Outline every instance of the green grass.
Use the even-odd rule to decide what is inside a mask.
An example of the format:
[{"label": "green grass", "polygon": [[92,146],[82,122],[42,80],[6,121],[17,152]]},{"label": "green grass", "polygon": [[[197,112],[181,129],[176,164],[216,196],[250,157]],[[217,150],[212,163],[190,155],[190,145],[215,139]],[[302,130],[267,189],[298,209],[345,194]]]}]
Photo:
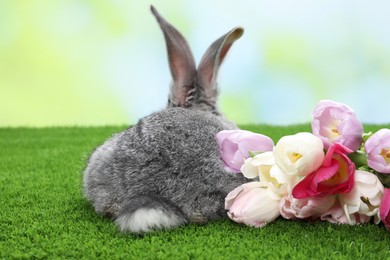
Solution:
[{"label": "green grass", "polygon": [[[383,225],[366,224],[361,226],[335,225],[323,222],[302,222],[279,219],[261,229],[250,228],[227,220],[218,221],[201,226],[191,225],[168,231],[157,232],[141,236],[120,233],[112,221],[95,214],[93,209],[83,197],[82,188],[82,173],[87,156],[99,144],[113,133],[121,130],[125,127],[102,127],[98,128],[0,128],[0,258],[96,258],[113,259],[120,258],[139,259],[143,258],[150,259],[241,259],[278,259],[282,258],[293,259],[332,259],[336,258],[361,259],[390,259],[390,235]],[[271,136],[276,141],[283,135],[304,131],[310,131],[310,125],[301,125],[282,127],[260,125],[242,127]],[[366,131],[378,129],[383,126],[366,126]]]}]

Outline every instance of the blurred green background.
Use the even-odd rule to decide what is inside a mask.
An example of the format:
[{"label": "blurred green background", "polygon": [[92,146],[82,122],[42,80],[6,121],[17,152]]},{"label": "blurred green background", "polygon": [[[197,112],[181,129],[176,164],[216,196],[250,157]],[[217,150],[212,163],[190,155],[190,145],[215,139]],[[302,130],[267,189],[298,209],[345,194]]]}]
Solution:
[{"label": "blurred green background", "polygon": [[170,78],[163,37],[149,10],[149,5],[154,4],[161,14],[181,31],[188,40],[197,62],[211,42],[237,25],[243,26],[247,32],[232,48],[220,71],[219,78],[221,91],[220,104],[221,110],[231,119],[241,124],[250,123],[262,123],[283,125],[310,121],[312,111],[319,99],[331,99],[348,104],[355,110],[359,119],[366,123],[390,123],[390,115],[388,111],[390,95],[390,2],[386,1],[339,0],[319,1],[304,0],[248,1],[208,1],[204,0],[190,1],[168,0],[164,1],[34,0],[0,0],[0,126],[47,126],[129,124],[134,123],[141,117],[165,107],[169,88]]}]

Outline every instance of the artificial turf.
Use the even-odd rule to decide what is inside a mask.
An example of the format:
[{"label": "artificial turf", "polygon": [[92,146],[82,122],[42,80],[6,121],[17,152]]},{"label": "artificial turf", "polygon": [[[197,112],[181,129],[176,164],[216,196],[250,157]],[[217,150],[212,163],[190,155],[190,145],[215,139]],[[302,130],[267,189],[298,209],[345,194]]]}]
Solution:
[{"label": "artificial turf", "polygon": [[[54,258],[155,259],[310,259],[390,259],[390,234],[382,225],[366,224],[359,226],[337,225],[324,222],[303,222],[279,219],[260,229],[252,228],[234,223],[227,219],[203,225],[190,225],[167,231],[161,231],[139,236],[120,233],[112,221],[97,215],[82,194],[82,172],[90,152],[112,134],[125,128],[123,127],[107,127],[85,128],[76,127],[72,128],[0,128],[0,259],[17,258]],[[266,134],[276,141],[283,135],[310,130],[309,124],[284,127],[262,125],[254,126],[247,125],[242,128]],[[374,131],[385,126],[365,126],[366,131]]]}]

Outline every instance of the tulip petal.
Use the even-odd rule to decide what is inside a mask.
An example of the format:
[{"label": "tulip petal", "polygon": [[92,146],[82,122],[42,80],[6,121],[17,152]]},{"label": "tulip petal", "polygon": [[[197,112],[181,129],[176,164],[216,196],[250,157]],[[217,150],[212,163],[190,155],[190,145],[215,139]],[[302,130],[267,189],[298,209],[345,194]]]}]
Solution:
[{"label": "tulip petal", "polygon": [[270,176],[276,179],[278,183],[282,184],[287,183],[289,182],[290,178],[290,176],[284,173],[277,165],[273,165],[270,171]]},{"label": "tulip petal", "polygon": [[245,177],[251,179],[257,177],[258,177],[259,171],[257,166],[252,163],[254,159],[253,158],[250,158],[246,159],[240,170]]},{"label": "tulip petal", "polygon": [[382,199],[380,207],[380,217],[386,228],[390,231],[390,188],[385,188],[384,190]]}]

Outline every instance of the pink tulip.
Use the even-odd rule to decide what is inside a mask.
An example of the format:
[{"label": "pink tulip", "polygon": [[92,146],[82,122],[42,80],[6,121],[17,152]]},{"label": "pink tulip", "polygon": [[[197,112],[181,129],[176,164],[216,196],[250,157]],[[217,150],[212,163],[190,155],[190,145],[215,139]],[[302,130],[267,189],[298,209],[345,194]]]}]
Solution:
[{"label": "pink tulip", "polygon": [[386,173],[386,174],[390,173],[390,129],[381,129],[371,136],[365,143],[364,147],[367,154],[367,160],[368,166],[380,173]]},{"label": "pink tulip", "polygon": [[380,217],[386,228],[390,231],[390,188],[385,188],[384,191],[381,202],[380,209]]},{"label": "pink tulip", "polygon": [[228,214],[229,218],[238,223],[243,223],[249,226],[257,227],[261,227],[274,220],[279,216],[278,206],[280,198],[269,191],[266,186],[258,182],[250,182],[240,186],[228,194],[225,200],[225,209],[228,210]]},{"label": "pink tulip", "polygon": [[346,155],[352,151],[338,143],[336,143],[330,147],[325,156],[322,166],[318,169],[304,178],[293,188],[292,192],[293,198],[301,199],[311,197],[319,197],[336,194],[347,193],[353,188],[354,182],[355,165]]},{"label": "pink tulip", "polygon": [[355,151],[359,149],[362,142],[363,127],[361,123],[357,118],[353,110],[348,106],[344,104],[328,100],[322,100],[317,105],[313,114],[312,128],[313,134],[321,138],[327,150],[332,144],[337,142],[347,147],[353,151]]},{"label": "pink tulip", "polygon": [[244,163],[245,159],[249,158],[249,151],[258,152],[272,151],[274,144],[271,138],[261,134],[254,133],[249,131],[241,130],[224,130],[217,133],[216,137],[218,144],[220,148],[221,157],[224,163],[225,168],[227,171],[239,173],[241,167]]},{"label": "pink tulip", "polygon": [[326,212],[335,204],[336,198],[335,196],[328,196],[315,198],[295,199],[290,193],[289,195],[281,199],[279,206],[279,210],[282,217],[286,219],[301,219],[310,218],[315,219]]}]

